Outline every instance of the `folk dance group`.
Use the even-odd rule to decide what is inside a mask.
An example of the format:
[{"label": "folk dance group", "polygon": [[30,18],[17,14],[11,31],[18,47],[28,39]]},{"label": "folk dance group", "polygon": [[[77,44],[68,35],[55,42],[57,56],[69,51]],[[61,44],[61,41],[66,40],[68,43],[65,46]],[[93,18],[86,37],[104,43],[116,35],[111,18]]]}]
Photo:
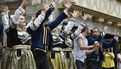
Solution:
[{"label": "folk dance group", "polygon": [[[103,54],[102,48],[109,48],[114,46],[114,45],[118,40],[118,33],[116,32],[114,33],[114,37],[112,41],[108,42],[104,41],[103,38],[104,37],[106,33],[107,27],[104,28],[104,32],[100,33],[99,29],[98,28],[94,28],[92,33],[92,37],[91,37],[87,39],[91,32],[91,27],[84,24],[87,19],[87,15],[85,14],[82,16],[83,22],[81,22],[77,29],[72,32],[72,30],[76,23],[76,19],[80,16],[80,12],[77,10],[72,11],[74,12],[69,12],[70,7],[72,6],[72,2],[68,1],[64,3],[65,8],[62,13],[60,13],[54,21],[49,22],[49,17],[55,9],[57,1],[58,0],[56,0],[51,4],[47,3],[43,4],[43,9],[41,9],[37,12],[35,16],[32,16],[32,18],[30,22],[26,24],[25,16],[24,18],[25,10],[23,7],[27,4],[27,0],[23,0],[22,4],[19,7],[15,12],[14,14],[9,16],[8,13],[9,11],[7,6],[1,6],[1,14],[3,26],[3,30],[7,36],[7,47],[3,47],[5,50],[2,55],[1,61],[2,63],[2,69],[81,69],[85,66],[83,65],[86,61],[86,68],[89,69],[89,68],[94,69],[100,69],[102,64],[101,62],[104,58],[101,57]],[[61,23],[65,18],[69,18],[68,19],[67,23],[63,24],[61,28],[59,30],[59,35],[55,30],[56,27],[56,30]]]}]

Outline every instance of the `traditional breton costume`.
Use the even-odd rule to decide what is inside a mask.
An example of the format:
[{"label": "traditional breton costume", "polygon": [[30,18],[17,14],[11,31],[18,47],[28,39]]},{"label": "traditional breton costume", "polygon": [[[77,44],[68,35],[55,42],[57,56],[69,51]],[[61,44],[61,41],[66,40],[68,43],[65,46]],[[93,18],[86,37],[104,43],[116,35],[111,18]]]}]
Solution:
[{"label": "traditional breton costume", "polygon": [[[53,10],[50,10],[53,8],[51,8],[46,12],[45,17],[45,19],[41,22],[39,26],[36,30],[36,32],[35,30],[32,34],[32,44],[31,48],[33,52],[35,59],[37,67],[39,69],[39,68],[44,69],[50,69],[50,65],[52,69],[57,69],[59,64],[55,62],[57,60],[56,58],[54,59],[51,57],[53,54],[51,51],[52,54],[48,55],[49,63],[48,62],[46,55],[48,50],[50,49],[51,50],[53,49],[49,47],[52,47],[53,40],[52,36],[51,31],[55,28],[66,18],[67,18],[67,12],[65,9],[64,12],[63,12],[53,21],[49,23],[45,24],[46,19],[47,19]],[[64,69],[66,68],[62,68],[65,66],[61,67],[63,66],[58,67]],[[56,64],[57,64],[57,66],[53,65]],[[35,23],[34,21],[33,25]],[[61,61],[63,61],[62,59]],[[53,62],[54,61],[54,64]]]},{"label": "traditional breton costume", "polygon": [[[51,61],[52,68],[55,69],[59,68],[60,69],[77,69],[76,66],[74,57],[72,53],[72,41],[69,40],[71,40],[69,36],[68,38],[68,36],[70,33],[72,29],[75,25],[75,22],[76,20],[72,18],[70,18],[67,25],[64,30],[61,30],[60,28],[61,33],[61,35],[60,33],[61,39],[59,36],[53,35],[53,43],[54,41],[53,45],[53,49],[54,55],[51,55],[49,61]],[[81,32],[81,29],[84,27],[80,26],[79,27],[76,32]],[[73,39],[76,37],[75,35]],[[76,33],[77,35],[79,34],[77,33]]]},{"label": "traditional breton costume", "polygon": [[7,26],[6,30],[7,38],[7,46],[5,51],[2,57],[2,69],[36,69],[36,67],[33,55],[30,48],[30,44],[29,46],[30,43],[28,42],[31,38],[29,34],[28,33],[27,31],[26,33],[26,28],[19,28],[18,25],[18,23],[19,25],[18,20],[21,14],[25,12],[23,8],[20,6],[15,12],[15,14],[10,16],[10,20],[8,20],[6,14],[4,13],[3,12],[2,17],[4,24],[8,25]]}]

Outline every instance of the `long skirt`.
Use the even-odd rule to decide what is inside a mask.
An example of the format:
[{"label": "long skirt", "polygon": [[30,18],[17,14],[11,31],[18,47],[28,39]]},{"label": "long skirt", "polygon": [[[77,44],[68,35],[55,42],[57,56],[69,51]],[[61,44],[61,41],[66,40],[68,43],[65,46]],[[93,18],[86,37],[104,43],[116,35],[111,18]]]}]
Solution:
[{"label": "long skirt", "polygon": [[2,56],[2,69],[36,69],[36,66],[34,58],[32,53],[30,49],[30,46],[26,45],[15,45],[17,46],[13,46],[13,48],[6,48],[5,52],[4,53]]},{"label": "long skirt", "polygon": [[53,49],[55,54],[54,57],[54,59],[51,53],[49,52],[47,56],[51,67],[51,69],[78,69],[76,67],[75,60],[73,56],[72,51],[70,48],[63,49],[59,48],[55,48]]}]

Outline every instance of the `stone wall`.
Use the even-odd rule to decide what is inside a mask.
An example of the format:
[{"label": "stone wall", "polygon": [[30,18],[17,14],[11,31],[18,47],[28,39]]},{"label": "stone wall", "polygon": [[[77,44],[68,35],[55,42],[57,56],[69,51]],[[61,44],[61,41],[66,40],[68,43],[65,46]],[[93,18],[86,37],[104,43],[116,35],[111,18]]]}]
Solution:
[{"label": "stone wall", "polygon": [[[104,30],[104,26],[107,26],[104,24],[95,22],[94,23],[92,19],[88,19],[86,22],[86,25],[90,26],[93,30],[94,27],[98,27],[100,31],[103,31]],[[112,34],[114,33],[115,29],[115,27],[109,26],[108,25],[107,33]],[[82,22],[81,17],[79,17],[76,22],[76,26],[77,26]],[[117,28],[118,31],[120,36],[121,36],[121,32],[119,28]]]}]

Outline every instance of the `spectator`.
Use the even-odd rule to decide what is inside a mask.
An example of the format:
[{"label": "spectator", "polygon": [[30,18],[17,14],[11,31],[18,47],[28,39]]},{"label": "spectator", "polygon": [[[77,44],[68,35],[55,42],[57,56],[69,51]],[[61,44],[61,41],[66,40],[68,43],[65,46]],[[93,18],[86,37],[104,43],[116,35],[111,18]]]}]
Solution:
[{"label": "spectator", "polygon": [[117,55],[118,61],[117,69],[121,69],[121,48],[120,51]]},{"label": "spectator", "polygon": [[111,52],[111,48],[107,48],[106,50],[107,51],[103,53],[104,57],[104,61],[102,63],[102,69],[114,69],[115,65],[114,60],[115,56],[113,52]]}]

